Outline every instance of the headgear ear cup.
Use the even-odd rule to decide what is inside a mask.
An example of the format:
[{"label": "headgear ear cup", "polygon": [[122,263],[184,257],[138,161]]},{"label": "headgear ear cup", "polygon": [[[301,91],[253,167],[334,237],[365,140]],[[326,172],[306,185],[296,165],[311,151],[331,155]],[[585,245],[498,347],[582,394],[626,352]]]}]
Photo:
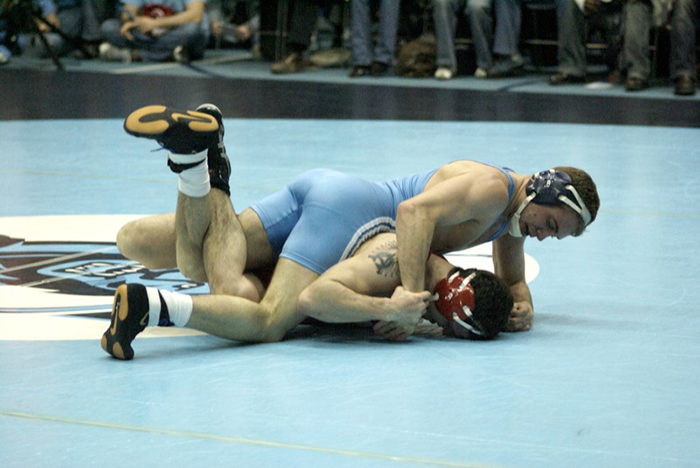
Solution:
[{"label": "headgear ear cup", "polygon": [[528,185],[526,191],[528,195],[534,193],[535,197],[532,201],[539,204],[548,205],[559,205],[564,204],[570,207],[582,217],[585,225],[590,224],[591,216],[589,211],[582,199],[572,184],[572,180],[567,173],[551,169],[549,170],[540,172],[534,176]]}]

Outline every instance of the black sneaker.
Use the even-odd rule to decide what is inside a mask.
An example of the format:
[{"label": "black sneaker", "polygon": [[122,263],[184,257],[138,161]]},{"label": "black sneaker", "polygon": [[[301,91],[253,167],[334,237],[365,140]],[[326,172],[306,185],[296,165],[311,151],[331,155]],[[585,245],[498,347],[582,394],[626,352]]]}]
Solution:
[{"label": "black sneaker", "polygon": [[117,288],[112,309],[110,326],[103,335],[101,345],[104,350],[115,358],[122,360],[132,360],[134,353],[131,344],[137,334],[144,330],[148,322],[149,314],[149,304],[146,287],[140,284],[123,284]]},{"label": "black sneaker", "polygon": [[195,154],[203,151],[208,148],[214,143],[219,132],[219,125],[215,118],[208,114],[188,110],[182,111],[159,105],[154,105],[141,108],[131,113],[124,122],[124,128],[127,133],[139,137],[154,139],[164,148],[176,154]]},{"label": "black sneaker", "polygon": [[230,196],[230,189],[229,182],[231,171],[231,167],[224,143],[224,133],[225,133],[222,113],[218,107],[212,104],[202,104],[195,111],[203,113],[213,116],[217,121],[219,127],[218,138],[209,148],[207,156],[208,167],[211,187],[220,189]]},{"label": "black sneaker", "polygon": [[626,91],[631,92],[635,92],[644,90],[650,87],[649,81],[645,78],[638,76],[633,75],[628,77],[625,83],[625,87]]},{"label": "black sneaker", "polygon": [[494,66],[487,71],[487,78],[492,79],[514,77],[518,77],[524,75],[524,66],[525,66],[523,58],[519,55],[513,55],[496,62]]}]

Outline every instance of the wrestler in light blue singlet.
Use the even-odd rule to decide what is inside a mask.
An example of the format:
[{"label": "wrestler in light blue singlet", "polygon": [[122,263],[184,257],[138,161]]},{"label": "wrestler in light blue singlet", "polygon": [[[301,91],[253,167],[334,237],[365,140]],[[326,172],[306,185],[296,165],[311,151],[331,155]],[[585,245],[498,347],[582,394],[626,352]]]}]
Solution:
[{"label": "wrestler in light blue singlet", "polygon": [[[350,257],[363,242],[378,233],[395,231],[396,211],[400,203],[421,193],[436,170],[424,172],[380,183],[372,182],[328,169],[315,169],[302,174],[283,189],[250,206],[260,217],[274,253],[280,257],[292,260],[320,274],[343,259]],[[512,195],[514,183],[511,177],[503,168],[492,166],[504,171],[510,180],[509,199]],[[506,227],[507,221],[494,237],[500,235]]]}]

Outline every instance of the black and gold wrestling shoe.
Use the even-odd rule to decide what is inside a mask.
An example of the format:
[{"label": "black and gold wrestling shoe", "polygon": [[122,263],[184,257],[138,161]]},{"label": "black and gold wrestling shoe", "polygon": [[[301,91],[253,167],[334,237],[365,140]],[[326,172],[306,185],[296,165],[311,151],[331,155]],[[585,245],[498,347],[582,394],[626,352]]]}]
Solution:
[{"label": "black and gold wrestling shoe", "polygon": [[219,125],[218,138],[208,149],[207,160],[211,187],[217,188],[223,191],[230,196],[230,189],[229,182],[231,171],[231,167],[224,143],[224,130],[223,117],[222,113],[218,107],[212,104],[202,104],[195,111],[205,113],[214,117]]},{"label": "black and gold wrestling shoe", "polygon": [[164,148],[176,154],[186,155],[199,153],[211,147],[217,140],[219,133],[219,124],[216,118],[209,113],[187,110],[183,111],[170,108],[160,105],[151,105],[139,109],[131,113],[124,122],[124,128],[127,133],[139,137],[154,139]]},{"label": "black and gold wrestling shoe", "polygon": [[102,349],[115,358],[122,360],[132,360],[134,353],[131,344],[137,334],[144,330],[148,323],[149,315],[149,302],[146,287],[140,284],[122,284],[116,289],[111,316],[111,322],[109,327],[103,335],[101,342]]}]

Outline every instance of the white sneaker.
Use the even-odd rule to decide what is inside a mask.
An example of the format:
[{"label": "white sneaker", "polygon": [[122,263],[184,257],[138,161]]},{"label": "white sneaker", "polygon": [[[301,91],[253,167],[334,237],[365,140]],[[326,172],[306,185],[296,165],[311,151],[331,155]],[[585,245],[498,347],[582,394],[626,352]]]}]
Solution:
[{"label": "white sneaker", "polygon": [[186,64],[190,62],[190,58],[188,50],[184,48],[185,47],[181,45],[179,45],[174,48],[173,53],[173,57],[176,62]]},{"label": "white sneaker", "polygon": [[109,61],[120,61],[124,63],[129,63],[132,61],[132,57],[131,50],[127,48],[120,48],[111,44],[107,42],[103,42],[99,47],[99,56],[102,60]]},{"label": "white sneaker", "polygon": [[486,78],[488,75],[487,71],[485,69],[481,68],[477,68],[474,74],[474,77],[484,79],[482,78]]},{"label": "white sneaker", "polygon": [[11,56],[11,52],[4,45],[0,44],[0,65],[8,64]]},{"label": "white sneaker", "polygon": [[439,67],[436,71],[434,75],[435,78],[441,80],[448,80],[452,79],[453,75],[453,73],[451,69],[443,67]]}]

